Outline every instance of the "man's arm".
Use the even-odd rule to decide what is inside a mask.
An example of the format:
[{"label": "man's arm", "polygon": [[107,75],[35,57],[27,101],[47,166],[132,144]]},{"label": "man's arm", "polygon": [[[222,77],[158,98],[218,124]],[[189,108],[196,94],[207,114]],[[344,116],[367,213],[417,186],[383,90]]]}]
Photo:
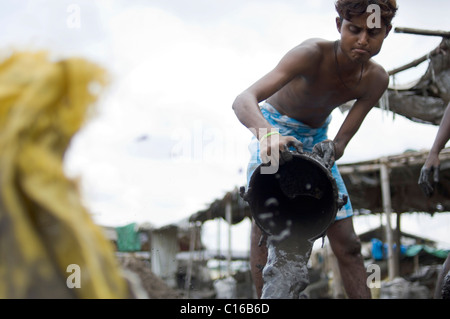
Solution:
[{"label": "man's arm", "polygon": [[[233,104],[233,109],[241,123],[249,129],[260,141],[266,132],[270,132],[275,130],[267,121],[263,116],[259,107],[259,102],[267,99],[279,90],[297,76],[308,76],[313,73],[318,66],[322,57],[321,51],[318,45],[312,42],[307,41],[288,52],[280,61],[276,67],[239,95],[238,95]],[[264,160],[270,154],[272,149],[278,149],[282,152],[287,144],[301,145],[301,143],[293,137],[288,137],[276,135],[265,138],[261,146],[260,156]]]},{"label": "man's arm", "polygon": [[450,102],[447,106],[442,119],[435,139],[431,149],[425,162],[421,170],[419,178],[418,183],[425,195],[429,197],[433,194],[433,185],[430,179],[430,175],[433,174],[433,182],[438,184],[439,180],[439,169],[440,165],[439,154],[445,146],[447,142],[450,138]]},{"label": "man's arm", "polygon": [[321,51],[317,44],[305,42],[288,52],[280,61],[276,67],[256,82],[243,92],[237,96],[232,106],[238,118],[243,125],[252,130],[255,129],[265,128],[270,130],[272,128],[262,115],[258,103],[267,99],[279,90],[294,78],[294,77],[304,75],[306,76],[311,73],[313,68],[319,64],[321,57]]},{"label": "man's arm", "polygon": [[345,119],[333,141],[335,146],[335,159],[337,160],[342,157],[349,142],[359,129],[363,121],[369,112],[379,101],[381,97],[388,87],[389,77],[387,73],[380,67],[372,77],[365,84],[367,88],[363,96],[356,101]]},{"label": "man's arm", "polygon": [[438,156],[441,151],[445,146],[447,142],[450,138],[450,102],[447,106],[440,124],[435,140],[431,149],[426,163],[425,164],[427,168],[434,167],[439,167],[439,160]]}]

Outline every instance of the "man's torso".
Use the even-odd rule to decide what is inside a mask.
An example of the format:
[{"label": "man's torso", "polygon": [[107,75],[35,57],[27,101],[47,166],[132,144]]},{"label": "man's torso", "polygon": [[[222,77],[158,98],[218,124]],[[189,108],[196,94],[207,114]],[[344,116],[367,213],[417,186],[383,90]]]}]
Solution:
[{"label": "man's torso", "polygon": [[364,78],[373,66],[371,61],[362,66],[360,70],[350,76],[339,76],[335,59],[333,47],[333,42],[322,40],[319,44],[323,53],[323,57],[315,72],[307,76],[297,76],[273,95],[266,100],[277,109],[282,114],[300,121],[312,127],[320,127],[334,109],[348,101],[360,98],[363,94],[364,82]]}]

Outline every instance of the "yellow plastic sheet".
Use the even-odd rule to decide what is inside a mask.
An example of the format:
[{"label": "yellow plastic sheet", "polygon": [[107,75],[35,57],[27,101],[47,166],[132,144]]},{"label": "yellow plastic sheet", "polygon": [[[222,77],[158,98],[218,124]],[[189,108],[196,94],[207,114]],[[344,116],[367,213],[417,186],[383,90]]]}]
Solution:
[{"label": "yellow plastic sheet", "polygon": [[83,59],[77,58],[50,61],[45,52],[24,52],[13,54],[0,64],[0,298],[128,298],[128,286],[115,259],[113,246],[105,237],[100,227],[94,223],[88,211],[83,205],[76,182],[67,178],[63,171],[63,157],[72,137],[82,127],[90,108],[94,107],[99,89],[107,85],[107,74],[103,69]]}]

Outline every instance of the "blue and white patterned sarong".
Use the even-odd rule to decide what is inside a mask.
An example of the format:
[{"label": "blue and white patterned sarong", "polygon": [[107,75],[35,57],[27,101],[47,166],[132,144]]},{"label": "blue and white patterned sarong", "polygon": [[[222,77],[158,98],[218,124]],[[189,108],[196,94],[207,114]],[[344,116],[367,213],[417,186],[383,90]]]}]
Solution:
[{"label": "blue and white patterned sarong", "polygon": [[[306,152],[312,152],[313,146],[318,143],[328,138],[327,136],[328,126],[331,120],[331,114],[327,119],[323,126],[315,129],[308,126],[301,122],[279,113],[273,106],[266,102],[260,106],[262,114],[273,127],[279,129],[279,133],[284,136],[293,136],[301,142],[303,143],[303,150]],[[334,164],[331,170],[332,174],[335,179],[340,195],[345,194],[348,198],[347,202],[337,213],[336,220],[340,220],[349,217],[353,215],[353,210],[348,193],[343,180],[339,172],[336,164]],[[262,162],[259,153],[259,142],[256,137],[253,137],[249,146],[249,150],[251,155],[247,170],[247,190],[251,177],[253,173]]]}]

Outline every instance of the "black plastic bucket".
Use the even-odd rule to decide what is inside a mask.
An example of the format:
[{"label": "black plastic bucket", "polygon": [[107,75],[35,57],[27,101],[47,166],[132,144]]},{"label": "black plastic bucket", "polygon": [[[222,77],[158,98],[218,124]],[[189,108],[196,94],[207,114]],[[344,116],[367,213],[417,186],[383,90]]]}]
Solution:
[{"label": "black plastic bucket", "polygon": [[346,198],[340,198],[337,186],[331,171],[324,167],[320,161],[313,153],[300,153],[294,152],[291,160],[281,165],[275,174],[261,174],[261,168],[267,164],[260,165],[255,171],[251,178],[248,190],[242,194],[244,198],[249,204],[253,218],[258,226],[268,235],[279,235],[287,229],[300,233],[302,237],[313,240],[324,236],[329,226],[334,222],[337,212],[346,203]]}]

